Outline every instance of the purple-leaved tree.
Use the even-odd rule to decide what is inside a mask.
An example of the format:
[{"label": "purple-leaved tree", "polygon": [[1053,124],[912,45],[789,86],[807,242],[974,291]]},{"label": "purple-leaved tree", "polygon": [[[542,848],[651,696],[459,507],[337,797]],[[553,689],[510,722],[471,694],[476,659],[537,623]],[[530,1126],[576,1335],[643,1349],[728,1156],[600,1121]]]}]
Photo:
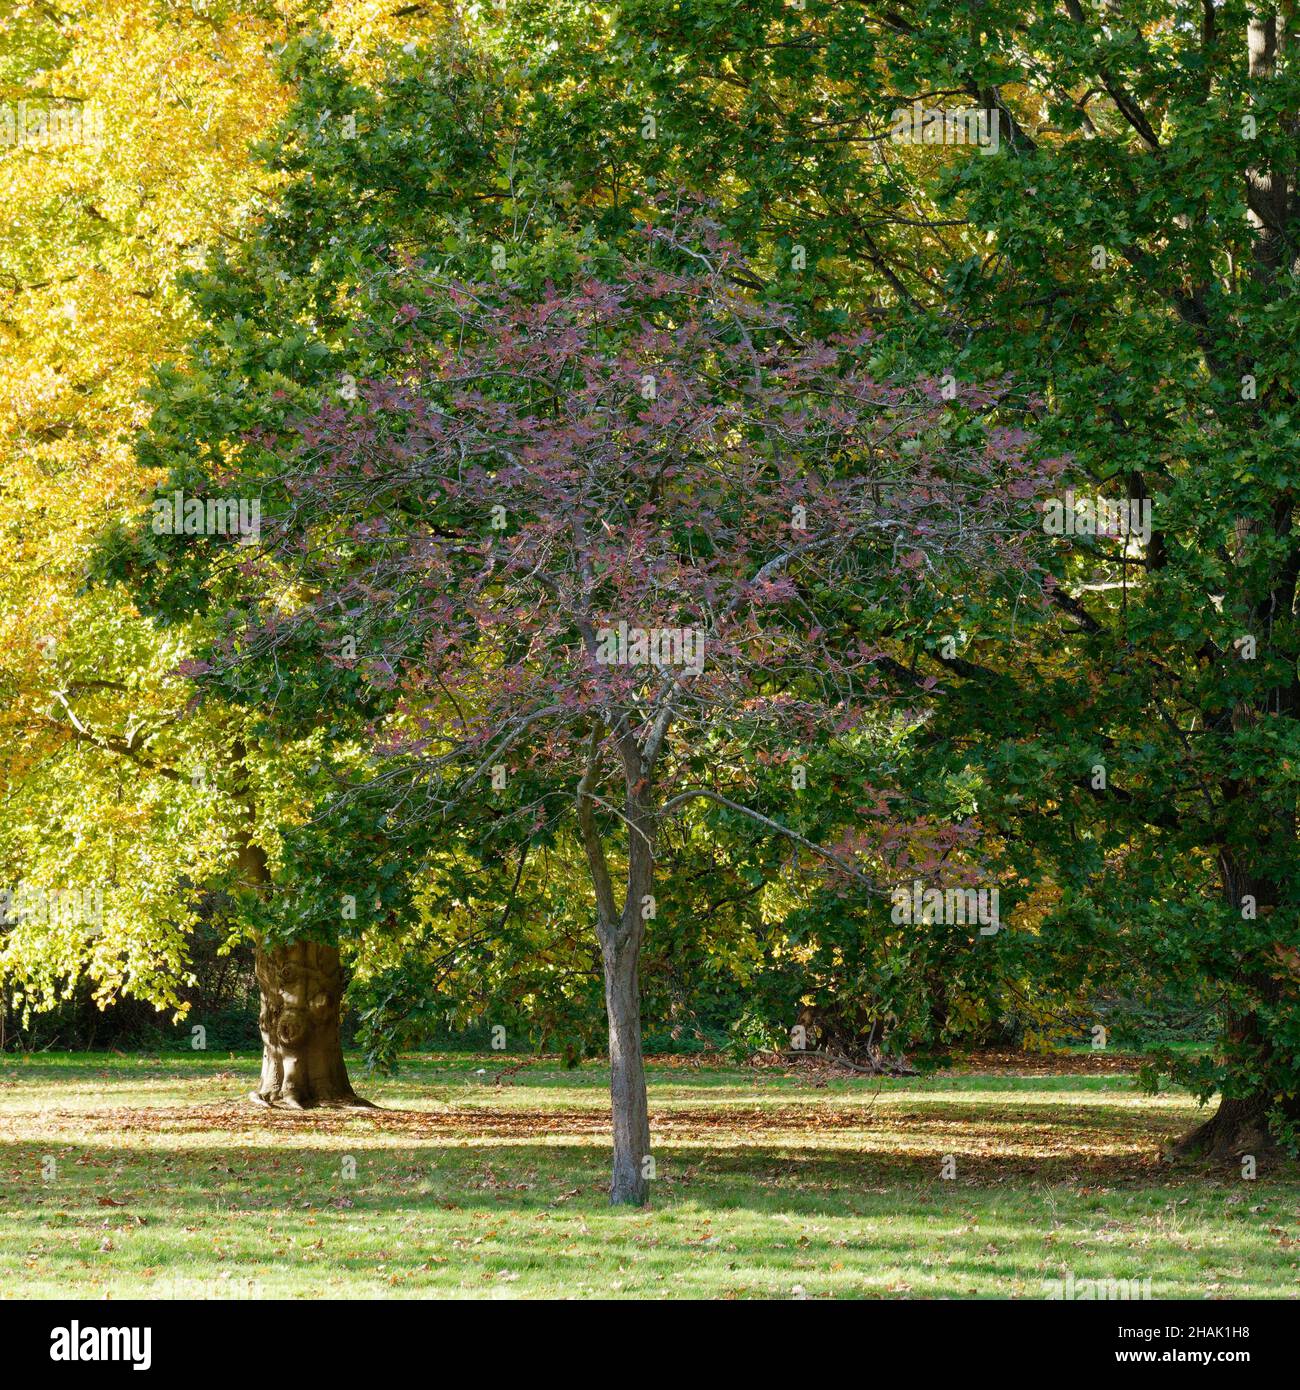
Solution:
[{"label": "purple-leaved tree", "polygon": [[[614,274],[530,298],[507,286],[439,283],[407,265],[408,299],[391,322],[365,326],[398,369],[302,424],[296,444],[251,441],[243,467],[262,468],[267,509],[260,550],[245,563],[275,597],[257,605],[228,650],[241,659],[314,651],[320,660],[356,668],[390,699],[374,726],[374,784],[388,779],[394,815],[429,817],[490,803],[544,834],[567,816],[585,851],[605,980],[614,1137],[611,1202],[643,1204],[653,1169],[641,1036],[638,969],[644,935],[656,919],[656,851],[668,819],[709,800],[790,840],[797,856],[862,879],[863,856],[817,843],[749,801],[759,763],[799,762],[817,743],[858,737],[910,675],[885,649],[882,633],[897,639],[921,596],[953,577],[1016,585],[1032,572],[1025,536],[1039,472],[1016,431],[952,427],[950,406],[935,385],[881,385],[862,369],[867,334],[808,342],[785,311],[753,299],[733,249],[699,223],[688,240],[676,232],[648,234],[645,251]],[[994,407],[996,392],[965,389],[962,408]]]}]

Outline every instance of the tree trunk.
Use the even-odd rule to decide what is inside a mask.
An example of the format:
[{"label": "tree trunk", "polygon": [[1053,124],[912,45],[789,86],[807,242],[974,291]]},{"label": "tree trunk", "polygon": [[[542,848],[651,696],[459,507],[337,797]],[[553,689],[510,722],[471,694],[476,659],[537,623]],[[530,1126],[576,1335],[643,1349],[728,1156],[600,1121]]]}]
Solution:
[{"label": "tree trunk", "polygon": [[[1269,1115],[1279,1104],[1270,1090],[1264,1088],[1246,1096],[1223,1096],[1214,1115],[1176,1142],[1174,1153],[1201,1156],[1216,1164],[1234,1164],[1247,1154],[1259,1158],[1276,1155],[1280,1148],[1270,1132]],[[1257,909],[1274,910],[1278,900],[1275,884],[1254,874],[1233,855],[1225,852],[1220,857],[1220,874],[1225,896],[1232,911],[1240,912],[1246,896],[1253,898]],[[1228,1056],[1245,1055],[1252,1062],[1251,1070],[1268,1072],[1270,1045],[1257,1012],[1251,1008],[1228,1019],[1222,1037]],[[1281,984],[1271,974],[1255,971],[1245,976],[1244,983],[1254,1000],[1272,1006],[1281,998]],[[1283,1106],[1290,1114],[1295,1105]]]},{"label": "tree trunk", "polygon": [[639,929],[631,933],[610,934],[602,943],[609,1036],[613,1141],[613,1161],[610,1204],[644,1205],[648,1201],[651,1153],[647,1095],[643,1060],[639,992],[639,960],[641,933]]},{"label": "tree trunk", "polygon": [[[1269,1114],[1279,1109],[1290,1121],[1300,1117],[1300,1101],[1285,1098],[1286,1082],[1278,1082],[1279,1073],[1292,1071],[1290,1057],[1280,1058],[1257,1011],[1248,1005],[1227,1021],[1224,1033],[1225,1055],[1250,1074],[1266,1077],[1266,1083],[1245,1096],[1223,1095],[1216,1114],[1178,1141],[1174,1152],[1202,1155],[1218,1163],[1232,1163],[1249,1154],[1258,1157],[1279,1149],[1269,1127]],[[1286,230],[1293,222],[1294,181],[1288,169],[1254,168],[1246,174],[1252,204],[1246,216],[1254,232],[1253,278],[1276,297],[1279,271],[1291,265]],[[1273,530],[1279,545],[1286,547],[1286,560],[1275,573],[1269,591],[1252,602],[1246,629],[1256,633],[1272,631],[1273,614],[1294,612],[1297,568],[1292,540],[1294,501],[1285,494],[1274,515]],[[1276,77],[1278,53],[1292,39],[1280,14],[1261,10],[1247,20],[1248,76],[1262,87]],[[1229,907],[1238,912],[1247,894],[1255,900],[1256,910],[1277,908],[1280,898],[1276,884],[1256,874],[1229,849],[1220,853],[1220,874]],[[1300,694],[1293,668],[1282,684],[1257,701],[1240,703],[1233,711],[1233,732],[1247,732],[1268,715],[1288,714],[1293,720],[1300,711]],[[1273,1007],[1282,997],[1283,986],[1273,971],[1256,960],[1243,973],[1242,985],[1258,1004]],[[1252,812],[1260,791],[1255,784],[1226,778],[1221,786],[1235,823]],[[1236,389],[1240,367],[1235,361],[1210,362],[1216,373]],[[1271,826],[1260,827],[1259,844],[1267,842]]]},{"label": "tree trunk", "polygon": [[305,940],[267,950],[259,945],[256,952],[256,972],[261,994],[259,1024],[263,1042],[262,1082],[249,1098],[262,1104],[302,1110],[319,1106],[368,1107],[370,1103],[359,1098],[352,1089],[341,1047],[340,1015],[343,979],[337,948]]},{"label": "tree trunk", "polygon": [[593,729],[589,762],[577,790],[577,810],[580,834],[596,894],[596,928],[603,959],[609,1040],[613,1160],[610,1195],[611,1205],[644,1205],[648,1199],[652,1167],[647,1095],[642,1048],[639,990],[639,962],[646,921],[653,917],[656,814],[648,792],[648,777],[653,758],[644,759],[629,735],[620,741],[627,791],[628,859],[625,896],[621,912],[617,905],[603,847],[594,816],[592,788],[597,775],[603,725],[598,721]]},{"label": "tree trunk", "polygon": [[1268,1113],[1272,1107],[1271,1099],[1265,1095],[1246,1098],[1223,1098],[1216,1113],[1177,1142],[1175,1152],[1182,1155],[1200,1156],[1216,1164],[1230,1165],[1240,1161],[1243,1156],[1250,1155],[1258,1159],[1276,1154],[1278,1147],[1269,1132]]},{"label": "tree trunk", "polygon": [[[259,941],[255,948],[255,969],[260,991],[259,1026],[264,1045],[260,1084],[248,1097],[259,1104],[296,1109],[324,1106],[371,1107],[371,1103],[358,1097],[352,1089],[341,1048],[342,972],[337,948],[309,941],[300,941],[266,950]],[[234,749],[235,763],[245,770],[240,791],[246,813],[238,844],[237,873],[244,885],[263,895],[273,891],[266,853],[252,836],[257,812],[248,779],[244,744],[237,740]]]},{"label": "tree trunk", "polygon": [[[1231,1165],[1248,1154],[1258,1159],[1280,1156],[1281,1147],[1270,1129],[1270,1114],[1277,1110],[1288,1120],[1300,1119],[1300,1101],[1276,1094],[1268,1089],[1260,1089],[1247,1096],[1223,1096],[1214,1115],[1177,1141],[1173,1149],[1176,1154],[1201,1156],[1213,1163]],[[1224,1038],[1230,1048],[1248,1048],[1252,1055],[1252,1070],[1259,1065],[1267,1073],[1272,1070],[1269,1042],[1260,1027],[1257,1014],[1250,1013],[1230,1021]],[[1250,983],[1261,999],[1275,1001],[1279,994],[1277,982],[1270,977],[1261,975],[1250,978]]]}]

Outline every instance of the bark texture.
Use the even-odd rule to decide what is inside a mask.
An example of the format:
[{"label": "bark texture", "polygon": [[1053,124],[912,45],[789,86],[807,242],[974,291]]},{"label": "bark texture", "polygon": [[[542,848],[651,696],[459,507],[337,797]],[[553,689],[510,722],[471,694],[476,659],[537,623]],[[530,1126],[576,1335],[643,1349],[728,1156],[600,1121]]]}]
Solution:
[{"label": "bark texture", "polygon": [[260,1085],[249,1097],[258,1103],[295,1109],[319,1107],[368,1107],[370,1103],[358,1097],[351,1086],[342,1052],[340,1020],[343,977],[337,948],[302,940],[269,950],[257,947],[256,970],[261,996],[259,1024],[263,1042],[263,1061]]},{"label": "bark texture", "polygon": [[646,920],[652,916],[656,814],[645,788],[647,767],[631,738],[624,738],[622,749],[628,793],[625,818],[629,836],[626,893],[622,910],[618,907],[595,817],[591,788],[597,771],[597,755],[603,728],[598,724],[593,731],[591,757],[578,789],[577,806],[580,835],[589,864],[597,903],[597,934],[602,953],[609,1034],[613,1157],[610,1204],[644,1205],[648,1200],[652,1164],[639,1004],[639,964]]},{"label": "bark texture", "polygon": [[1178,1141],[1174,1151],[1181,1155],[1202,1157],[1213,1163],[1226,1165],[1238,1163],[1245,1154],[1260,1159],[1271,1157],[1277,1152],[1278,1147],[1269,1132],[1268,1115],[1272,1103],[1265,1097],[1222,1099],[1214,1115]]},{"label": "bark texture", "polygon": [[[341,1047],[342,970],[337,948],[307,940],[268,949],[256,944],[255,967],[260,993],[259,1026],[263,1043],[262,1077],[250,1099],[260,1104],[296,1109],[330,1106],[371,1107],[353,1092]],[[256,806],[246,772],[240,790],[246,813],[238,848],[237,871],[243,883],[263,896],[274,891],[266,853],[254,837]],[[241,741],[233,747],[236,765],[246,768],[246,752]]]},{"label": "bark texture", "polygon": [[619,940],[608,934],[602,944],[609,1037],[613,1142],[613,1161],[610,1194],[611,1204],[645,1205],[649,1195],[650,1130],[643,1057],[639,993],[639,959],[641,940],[639,931],[632,937],[621,934]]}]

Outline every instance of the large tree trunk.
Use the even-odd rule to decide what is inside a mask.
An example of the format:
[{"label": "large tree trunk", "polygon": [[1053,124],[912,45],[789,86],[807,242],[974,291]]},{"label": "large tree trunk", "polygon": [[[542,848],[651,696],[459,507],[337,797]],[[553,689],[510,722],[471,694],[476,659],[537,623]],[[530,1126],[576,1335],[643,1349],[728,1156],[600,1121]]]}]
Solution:
[{"label": "large tree trunk", "polygon": [[[1223,1095],[1214,1115],[1177,1141],[1174,1151],[1179,1154],[1200,1156],[1216,1164],[1235,1164],[1248,1155],[1261,1159],[1279,1156],[1281,1148],[1270,1128],[1270,1114],[1279,1110],[1286,1120],[1300,1119],[1300,1101],[1276,1094],[1266,1087],[1243,1096]],[[1230,1049],[1243,1049],[1250,1060],[1250,1071],[1272,1071],[1269,1043],[1254,1011],[1228,1021],[1224,1040]],[[1261,1000],[1275,1002],[1280,993],[1278,982],[1268,975],[1251,976],[1249,985]]]},{"label": "large tree trunk", "polygon": [[[260,992],[259,1025],[263,1043],[262,1073],[259,1086],[248,1098],[263,1105],[302,1109],[324,1106],[370,1107],[371,1103],[358,1097],[352,1089],[341,1047],[342,970],[337,948],[305,940],[265,950],[260,940],[255,946],[255,968]],[[253,837],[257,809],[248,782],[244,744],[235,742],[235,763],[245,769],[240,790],[246,813],[238,844],[237,872],[244,885],[265,896],[273,889],[266,853]]]},{"label": "large tree trunk", "polygon": [[1268,1114],[1273,1104],[1267,1095],[1246,1098],[1223,1098],[1215,1114],[1178,1141],[1174,1151],[1180,1154],[1201,1156],[1213,1163],[1227,1165],[1235,1164],[1248,1155],[1259,1159],[1272,1156],[1278,1148],[1269,1131]]},{"label": "large tree trunk", "polygon": [[298,1109],[326,1106],[367,1107],[370,1103],[359,1098],[352,1089],[342,1051],[340,1021],[343,977],[337,948],[313,942],[301,941],[267,950],[257,946],[256,971],[261,993],[259,1024],[264,1045],[261,1084],[249,1097],[262,1104]]},{"label": "large tree trunk", "polygon": [[639,961],[641,931],[607,936],[602,943],[609,1036],[613,1141],[613,1164],[610,1191],[610,1204],[644,1205],[649,1197],[650,1137],[647,1095],[643,1059],[639,994]]},{"label": "large tree trunk", "polygon": [[[1270,1132],[1269,1116],[1278,1106],[1278,1098],[1266,1087],[1247,1095],[1224,1095],[1215,1114],[1176,1142],[1175,1153],[1201,1156],[1214,1163],[1233,1164],[1249,1154],[1257,1159],[1276,1155],[1279,1146]],[[1222,1035],[1226,1055],[1246,1061],[1252,1073],[1269,1073],[1269,1042],[1257,1012],[1252,1007],[1228,1018]],[[1220,873],[1225,896],[1232,911],[1240,912],[1247,896],[1253,899],[1257,909],[1274,910],[1278,900],[1276,886],[1266,878],[1255,875],[1232,854],[1220,855]],[[1273,1005],[1281,998],[1281,982],[1271,974],[1254,970],[1243,980],[1250,997],[1260,1004]],[[1294,1119],[1294,1102],[1284,1108]]]}]

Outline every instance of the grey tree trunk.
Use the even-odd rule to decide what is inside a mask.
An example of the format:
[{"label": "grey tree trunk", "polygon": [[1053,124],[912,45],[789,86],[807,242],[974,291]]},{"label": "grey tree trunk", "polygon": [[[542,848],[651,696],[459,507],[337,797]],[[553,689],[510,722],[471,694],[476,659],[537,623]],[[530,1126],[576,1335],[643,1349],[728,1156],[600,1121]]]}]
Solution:
[{"label": "grey tree trunk", "polygon": [[610,1204],[644,1205],[648,1199],[652,1167],[639,1000],[639,961],[649,903],[653,902],[656,814],[648,792],[648,768],[629,736],[622,747],[627,791],[628,866],[623,909],[618,908],[594,812],[591,789],[597,772],[597,755],[602,728],[598,723],[592,734],[592,756],[576,793],[580,834],[591,872],[597,906],[597,934],[602,951],[609,1036],[613,1157]]},{"label": "grey tree trunk", "polygon": [[650,1136],[647,1095],[644,1070],[639,999],[639,962],[641,931],[631,934],[619,932],[619,941],[608,937],[602,944],[609,1037],[613,1142],[613,1161],[610,1194],[611,1204],[644,1205],[649,1198],[650,1156]]}]

